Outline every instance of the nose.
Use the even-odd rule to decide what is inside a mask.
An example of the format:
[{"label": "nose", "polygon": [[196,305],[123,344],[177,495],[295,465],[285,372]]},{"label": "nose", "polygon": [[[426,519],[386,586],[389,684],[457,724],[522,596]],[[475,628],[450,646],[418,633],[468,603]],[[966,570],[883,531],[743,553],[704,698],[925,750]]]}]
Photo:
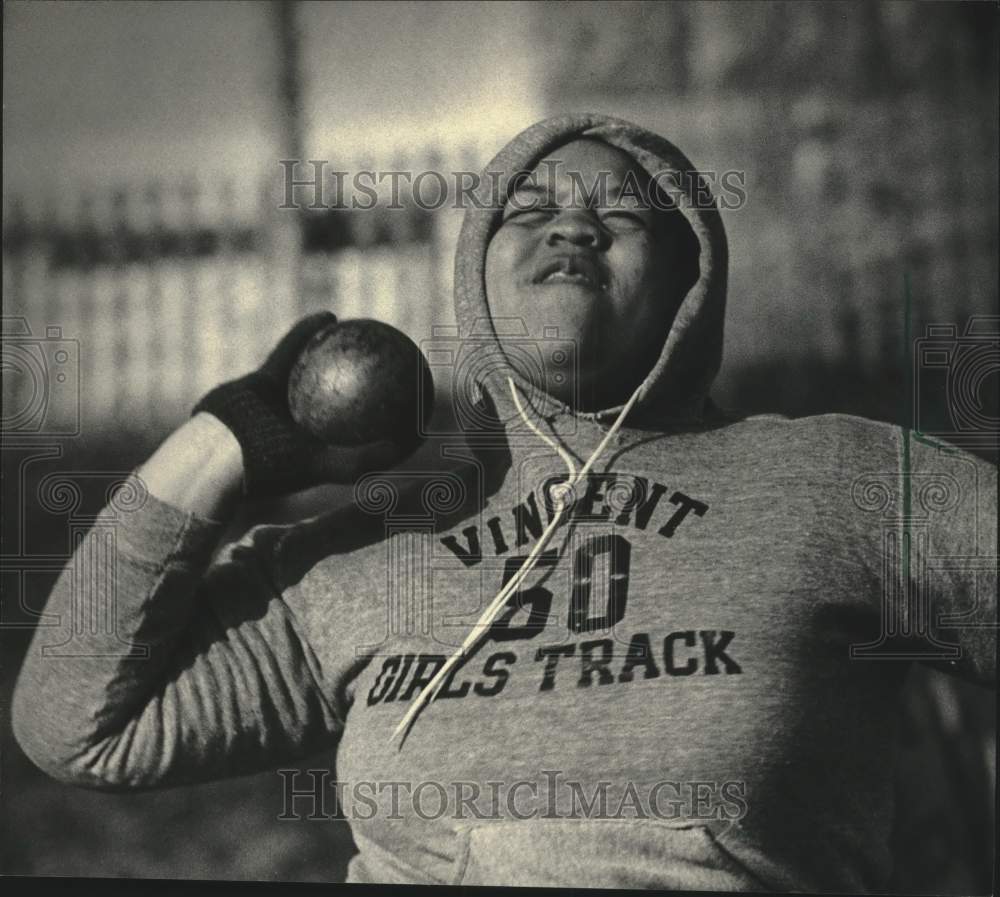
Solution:
[{"label": "nose", "polygon": [[606,248],[610,240],[610,236],[593,213],[583,209],[563,209],[549,223],[546,239],[547,245],[554,246],[564,242],[576,246],[601,250]]}]

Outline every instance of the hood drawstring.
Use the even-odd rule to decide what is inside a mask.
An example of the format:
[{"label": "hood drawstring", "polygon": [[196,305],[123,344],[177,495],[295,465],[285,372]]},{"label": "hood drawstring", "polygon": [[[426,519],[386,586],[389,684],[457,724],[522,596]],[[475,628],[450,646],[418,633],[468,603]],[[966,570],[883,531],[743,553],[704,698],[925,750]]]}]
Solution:
[{"label": "hood drawstring", "polygon": [[525,412],[513,380],[508,376],[508,382],[515,405],[521,417],[531,430],[559,455],[567,466],[569,477],[567,482],[553,487],[551,494],[554,505],[553,517],[518,571],[501,589],[484,611],[465,639],[418,694],[390,737],[390,742],[401,733],[405,734],[423,707],[433,699],[443,686],[446,676],[489,630],[490,625],[535,566],[539,557],[558,527],[569,504],[568,500],[577,484],[583,479],[614,437],[638,398],[643,384],[639,385],[622,409],[614,422],[581,469],[577,471],[572,456],[553,439],[541,431]]}]

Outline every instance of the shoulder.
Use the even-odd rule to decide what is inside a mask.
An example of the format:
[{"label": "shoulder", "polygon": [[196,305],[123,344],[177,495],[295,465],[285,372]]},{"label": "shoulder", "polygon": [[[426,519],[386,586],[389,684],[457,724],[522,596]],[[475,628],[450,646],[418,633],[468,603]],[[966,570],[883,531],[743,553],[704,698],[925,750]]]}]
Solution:
[{"label": "shoulder", "polygon": [[814,457],[827,457],[848,461],[852,459],[893,457],[898,451],[901,439],[901,428],[897,425],[849,414],[831,413],[795,418],[775,413],[744,415],[730,411],[723,427],[712,432],[723,438],[732,439],[755,446],[761,451],[774,450],[791,459],[801,453]]},{"label": "shoulder", "polygon": [[221,546],[213,562],[213,569],[239,567],[245,575],[266,579],[277,592],[282,593],[310,579],[328,580],[335,569],[342,575],[350,566],[349,559],[359,560],[380,553],[386,532],[381,520],[352,503],[307,518],[279,523],[257,522],[237,537]]},{"label": "shoulder", "polygon": [[958,445],[933,438],[895,424],[844,413],[828,413],[797,418],[776,414],[747,415],[731,421],[721,430],[739,443],[739,450],[744,454],[776,457],[793,468],[798,467],[803,460],[817,470],[822,467],[837,474],[838,478],[848,473],[882,475],[892,472],[905,475],[931,471],[950,472],[965,471],[967,475],[977,477],[988,485],[996,482],[997,464]]},{"label": "shoulder", "polygon": [[420,542],[429,542],[438,533],[475,516],[481,490],[454,471],[444,469],[429,471],[397,471],[368,475],[354,487],[348,501],[304,519],[277,524],[264,523],[254,526],[229,551],[253,556],[266,567],[280,591],[290,587],[328,589],[332,580],[371,584],[373,574],[383,570],[393,542],[401,545],[400,551],[418,550]]},{"label": "shoulder", "polygon": [[793,417],[777,413],[742,415],[737,412],[730,412],[730,425],[739,425],[758,428],[771,428],[786,433],[794,433],[832,435],[839,435],[850,438],[869,439],[882,439],[889,438],[901,428],[897,425],[845,413],[828,413],[798,417]]}]

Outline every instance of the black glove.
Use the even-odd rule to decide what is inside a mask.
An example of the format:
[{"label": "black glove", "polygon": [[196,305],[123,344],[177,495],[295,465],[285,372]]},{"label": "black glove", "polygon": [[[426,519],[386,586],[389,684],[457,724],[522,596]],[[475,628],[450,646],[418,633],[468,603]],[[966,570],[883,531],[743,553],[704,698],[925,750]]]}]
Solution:
[{"label": "black glove", "polygon": [[222,384],[209,391],[191,412],[209,412],[229,427],[241,446],[244,466],[243,493],[246,498],[274,497],[291,493],[325,482],[350,482],[359,474],[389,459],[389,453],[378,444],[368,447],[362,458],[358,452],[325,445],[295,424],[288,409],[287,395],[289,375],[303,349],[314,334],[337,323],[336,315],[322,311],[299,320],[276,346],[259,369],[245,376]]}]

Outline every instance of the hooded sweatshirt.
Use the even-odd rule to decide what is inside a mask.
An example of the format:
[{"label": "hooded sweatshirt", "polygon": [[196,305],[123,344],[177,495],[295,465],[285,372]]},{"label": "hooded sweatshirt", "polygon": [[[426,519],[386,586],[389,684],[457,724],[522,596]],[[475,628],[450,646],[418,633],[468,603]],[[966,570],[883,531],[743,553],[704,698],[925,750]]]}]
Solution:
[{"label": "hooded sweatshirt", "polygon": [[[38,629],[17,683],[13,705],[15,735],[33,761],[56,778],[96,789],[146,789],[249,773],[336,748],[337,794],[359,850],[349,865],[348,881],[412,883],[864,892],[880,888],[889,876],[897,700],[910,663],[921,660],[991,685],[996,677],[996,470],[985,461],[896,426],[838,413],[804,418],[722,415],[707,397],[721,359],[727,264],[725,232],[690,163],[670,142],[628,123],[592,114],[542,121],[515,138],[486,168],[511,176],[577,136],[597,137],[631,154],[671,196],[696,237],[699,276],[680,306],[657,361],[628,405],[579,414],[520,378],[501,353],[484,288],[485,251],[501,215],[496,202],[468,210],[456,254],[457,349],[490,352],[493,362],[456,371],[458,416],[464,431],[441,447],[449,469],[422,474],[385,472],[360,479],[351,506],[292,525],[262,525],[212,557],[223,526],[148,496],[135,476],[98,516],[55,586],[46,610],[59,625]],[[73,625],[74,607],[114,609],[111,633]],[[404,715],[449,661],[441,686],[396,735]],[[518,588],[487,614],[505,582]]]}]

